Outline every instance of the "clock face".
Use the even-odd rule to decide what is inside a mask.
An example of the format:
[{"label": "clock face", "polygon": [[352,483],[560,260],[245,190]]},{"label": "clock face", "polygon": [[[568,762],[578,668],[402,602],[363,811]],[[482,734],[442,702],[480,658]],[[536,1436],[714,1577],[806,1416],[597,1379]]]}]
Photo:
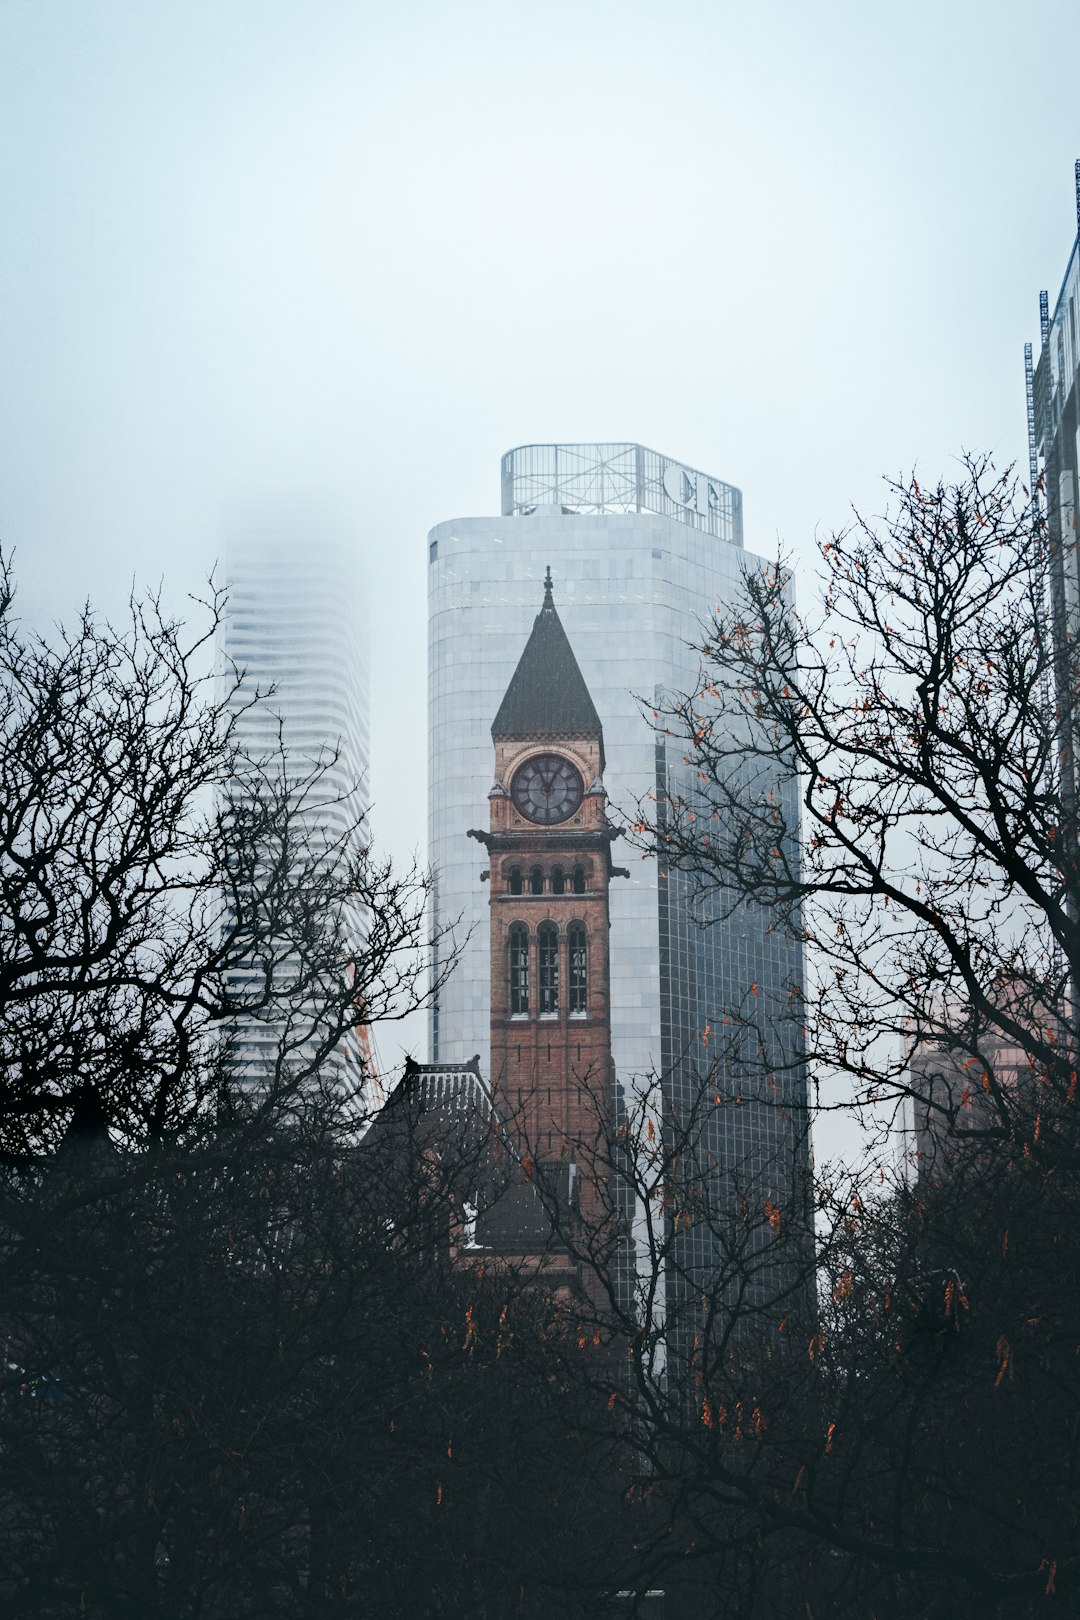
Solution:
[{"label": "clock face", "polygon": [[577,770],[566,760],[556,755],[540,755],[527,760],[514,776],[511,791],[513,803],[523,816],[534,822],[548,824],[564,821],[579,807],[583,796],[582,780]]}]

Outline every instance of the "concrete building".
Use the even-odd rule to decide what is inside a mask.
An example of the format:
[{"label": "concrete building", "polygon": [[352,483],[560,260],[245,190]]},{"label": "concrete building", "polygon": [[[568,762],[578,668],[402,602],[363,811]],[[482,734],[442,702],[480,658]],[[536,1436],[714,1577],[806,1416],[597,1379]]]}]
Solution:
[{"label": "concrete building", "polygon": [[[491,976],[483,852],[466,837],[492,785],[491,728],[533,622],[548,566],[588,693],[603,719],[604,783],[615,819],[666,791],[690,791],[680,741],[657,734],[650,705],[695,686],[699,664],[690,646],[700,623],[717,605],[737,599],[744,570],[764,565],[743,549],[741,496],[733,486],[636,444],[525,445],[502,458],[502,513],[442,522],[429,533],[429,823],[438,926],[455,922],[464,953],[431,1015],[432,1058],[456,1064],[479,1052],[482,1072],[490,1074],[489,1015]],[[712,1080],[710,1027],[719,1034],[724,1010],[743,1003],[750,984],[787,1057],[783,1097],[746,1095],[745,1106],[717,1111],[715,1151],[727,1169],[748,1171],[791,1153],[792,1116],[805,1108],[805,1081],[793,1051],[796,1034],[787,991],[802,980],[800,947],[747,907],[726,918],[695,899],[690,882],[622,845],[631,879],[621,884],[610,922],[610,1017],[614,1071],[623,1089],[649,1073],[661,1075],[670,1100],[687,1102]]]},{"label": "concrete building", "polygon": [[951,1045],[944,1040],[921,1043],[914,1049],[909,1066],[911,1124],[905,1146],[906,1172],[915,1179],[932,1181],[944,1179],[961,1150],[976,1148],[998,1137],[1006,1127],[999,1104],[1014,1112],[1023,1100],[1021,1090],[1026,1070],[1025,1053],[1000,1032],[987,1032],[964,1043],[959,1035]]},{"label": "concrete building", "polygon": [[1031,1048],[1044,1040],[1050,1053],[1067,1050],[1067,1032],[1062,1026],[1061,1008],[1054,1009],[1038,998],[1029,980],[1000,972],[988,988],[998,1018],[982,1019],[970,1008],[958,1008],[952,1021],[942,1007],[936,1010],[937,1035],[913,1042],[908,1068],[910,1090],[906,1149],[907,1171],[918,1178],[943,1179],[962,1151],[968,1155],[989,1144],[999,1144],[1024,1122],[1038,1137],[1037,1117],[1049,1097]]}]

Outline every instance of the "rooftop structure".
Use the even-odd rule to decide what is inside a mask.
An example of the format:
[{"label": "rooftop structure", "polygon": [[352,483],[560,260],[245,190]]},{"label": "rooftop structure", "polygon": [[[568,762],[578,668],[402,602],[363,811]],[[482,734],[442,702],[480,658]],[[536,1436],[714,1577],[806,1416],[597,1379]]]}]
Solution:
[{"label": "rooftop structure", "polygon": [[742,546],[742,492],[718,478],[693,469],[633,442],[591,444],[532,444],[511,449],[502,459],[502,515],[529,515],[546,506],[583,514],[650,513],[667,516],[736,546]]}]

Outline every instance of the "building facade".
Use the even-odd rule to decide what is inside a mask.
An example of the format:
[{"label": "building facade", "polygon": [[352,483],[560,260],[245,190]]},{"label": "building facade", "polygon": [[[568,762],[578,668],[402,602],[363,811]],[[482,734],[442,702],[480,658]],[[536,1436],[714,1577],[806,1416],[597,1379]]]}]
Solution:
[{"label": "building facade", "polygon": [[461,1258],[495,1257],[543,1277],[544,1286],[568,1300],[578,1295],[602,1303],[596,1277],[575,1249],[570,1233],[588,1241],[604,1228],[614,1195],[609,1147],[615,1107],[609,988],[609,879],[629,875],[611,865],[612,830],[606,814],[604,730],[555,607],[549,572],[539,612],[490,729],[494,782],[487,795],[488,826],[468,829],[487,854],[489,865],[477,874],[488,909],[490,980],[488,995],[490,1074],[482,1074],[478,1055],[466,1064],[408,1062],[402,1081],[379,1116],[378,1132],[406,1124],[405,1150],[422,1148],[460,1176]]},{"label": "building facade", "polygon": [[[227,605],[218,648],[227,682],[233,670],[244,672],[243,686],[232,697],[236,740],[242,757],[273,774],[283,767],[302,800],[296,829],[312,850],[338,850],[365,809],[369,763],[368,654],[363,594],[353,546],[341,521],[314,504],[298,503],[251,513],[230,534],[226,551]],[[247,1081],[259,1085],[281,1059],[283,1046],[294,1038],[274,1017],[244,1018],[235,1030],[233,1068]],[[350,1087],[370,1079],[373,1064],[365,1033],[359,1031],[344,1042],[329,1064]],[[256,965],[234,973],[234,989],[243,994],[245,981],[258,979]],[[305,792],[302,785],[313,770],[322,772],[315,792]],[[301,1040],[292,1060],[303,1064],[308,1052]]]},{"label": "building facade", "polygon": [[572,1195],[588,1219],[598,1219],[604,1199],[592,1173],[591,1161],[606,1139],[615,1108],[611,1047],[608,890],[611,877],[629,875],[613,867],[603,774],[605,759],[602,725],[554,605],[551,574],[547,574],[542,606],[492,725],[494,783],[489,794],[489,828],[471,833],[488,850],[491,1082],[499,1114],[553,1180],[569,1165],[578,1181]]},{"label": "building facade", "polygon": [[[743,549],[741,497],[730,485],[635,444],[525,446],[507,454],[502,463],[502,513],[441,523],[429,533],[429,817],[438,927],[455,923],[463,953],[432,1014],[432,1057],[456,1063],[479,1051],[484,1072],[493,1073],[488,1019],[493,974],[481,874],[486,859],[466,835],[491,785],[490,726],[513,675],[550,566],[586,688],[603,719],[604,781],[615,814],[633,821],[639,803],[651,814],[658,793],[692,792],[679,740],[658,734],[651,706],[697,685],[698,659],[690,645],[714,607],[738,600],[744,571],[764,565]],[[742,1004],[752,983],[762,1012],[785,1050],[774,1066],[784,1077],[785,1095],[758,1096],[744,1083],[743,1106],[716,1111],[716,1157],[728,1170],[746,1172],[791,1155],[792,1114],[805,1108],[805,1082],[793,1048],[797,1035],[788,992],[802,979],[799,944],[769,929],[767,917],[746,907],[725,916],[717,904],[699,902],[691,882],[626,848],[629,881],[621,884],[610,930],[610,1020],[613,1064],[621,1089],[660,1075],[670,1104],[689,1103],[717,1078],[710,1029],[720,1033],[724,1011]]]},{"label": "building facade", "polygon": [[1075,807],[1078,801],[1077,745],[1080,740],[1080,670],[1077,666],[1077,649],[1080,645],[1080,549],[1077,544],[1077,515],[1080,498],[1080,159],[1075,168],[1076,218],[1077,227],[1060,290],[1052,311],[1046,291],[1040,295],[1040,357],[1033,372],[1027,345],[1028,419],[1033,484],[1041,468],[1050,541],[1050,608],[1054,630],[1057,709],[1062,725],[1061,767],[1062,787],[1067,803]]}]

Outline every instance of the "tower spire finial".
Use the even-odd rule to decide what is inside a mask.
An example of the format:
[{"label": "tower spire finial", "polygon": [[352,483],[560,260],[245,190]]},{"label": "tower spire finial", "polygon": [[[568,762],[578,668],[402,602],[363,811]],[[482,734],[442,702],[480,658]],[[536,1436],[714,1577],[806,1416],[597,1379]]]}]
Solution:
[{"label": "tower spire finial", "polygon": [[554,607],[552,591],[553,584],[550,565],[547,565],[544,584],[545,593],[543,607]]}]

